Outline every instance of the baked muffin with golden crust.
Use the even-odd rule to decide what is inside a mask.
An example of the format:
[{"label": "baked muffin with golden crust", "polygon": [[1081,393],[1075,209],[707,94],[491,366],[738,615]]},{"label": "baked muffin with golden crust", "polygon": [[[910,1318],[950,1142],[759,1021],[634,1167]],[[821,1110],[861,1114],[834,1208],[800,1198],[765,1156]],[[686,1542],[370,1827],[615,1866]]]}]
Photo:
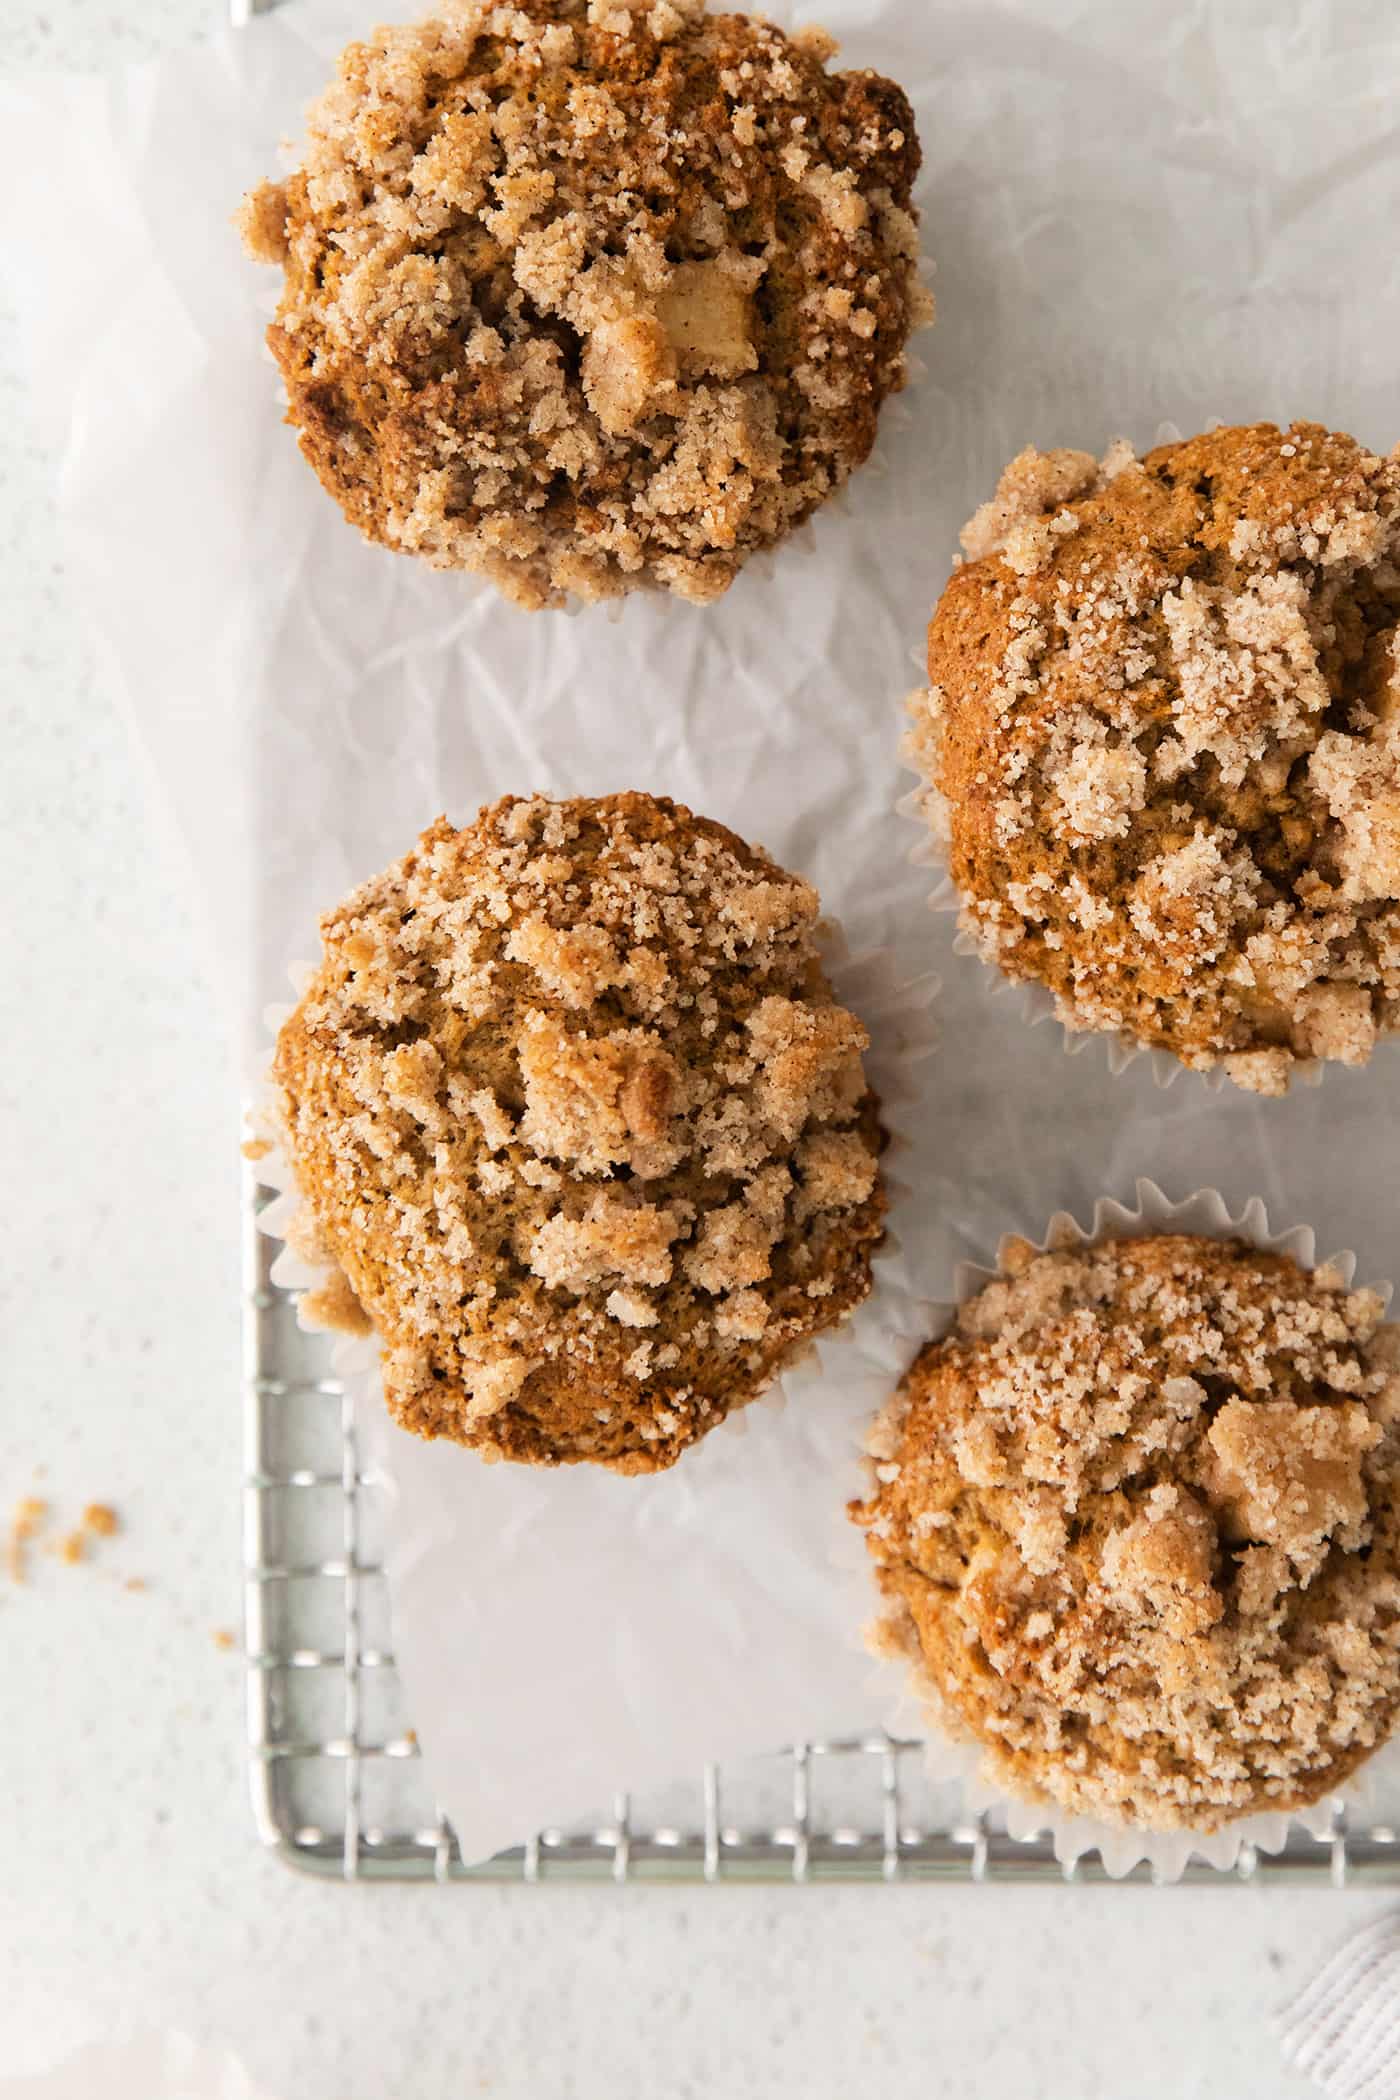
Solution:
[{"label": "baked muffin with golden crust", "polygon": [[963,1307],[953,1331],[923,1351],[872,1436],[873,1492],[851,1512],[864,1528],[888,1614],[879,1633],[884,1651],[907,1658],[943,1725],[981,1745],[987,1774],[1014,1796],[1118,1824],[1207,1830],[1250,1811],[1300,1808],[1334,1789],[1394,1726],[1400,1689],[1400,1329],[1382,1327],[1380,1297],[1246,1244],[1165,1234],[1042,1254],[1012,1242],[999,1276]]},{"label": "baked muffin with golden crust", "polygon": [[604,598],[646,585],[705,602],[725,592],[750,554],[774,546],[814,511],[870,453],[881,402],[904,384],[906,337],[933,309],[917,281],[912,185],[920,159],[910,106],[897,85],[870,72],[831,73],[832,39],[681,0],[448,0],[439,15],[414,27],[384,28],[344,52],[334,85],[312,111],[305,164],[283,184],[264,184],[245,201],[241,225],[251,253],[285,268],[285,289],[270,336],[303,452],[348,516],[370,537],[444,567],[481,571],[525,607]]},{"label": "baked muffin with golden crust", "polygon": [[322,921],[323,962],[276,1044],[274,1118],[304,1203],[299,1250],[336,1271],[308,1309],[325,1323],[378,1332],[388,1407],[405,1428],[471,1445],[486,1455],[548,1465],[589,1459],[628,1473],[656,1471],[767,1386],[819,1333],[836,1325],[867,1293],[884,1213],[877,1106],[862,1071],[867,1032],[833,997],[816,949],[817,893],[726,829],[666,800],[624,793],[596,800],[503,799],[459,831],[440,819],[403,860],[353,893]]},{"label": "baked muffin with golden crust", "polygon": [[929,690],[914,699],[911,755],[930,785],[928,807],[982,956],[1011,977],[1048,986],[1064,1024],[1166,1049],[1197,1070],[1219,1066],[1242,1087],[1279,1094],[1302,1059],[1361,1064],[1400,1020],[1400,450],[1384,459],[1314,424],[1252,424],[1158,447],[1141,460],[1119,443],[1100,464],[1081,452],[1022,453],[963,535],[969,560],[954,573],[929,627]]}]

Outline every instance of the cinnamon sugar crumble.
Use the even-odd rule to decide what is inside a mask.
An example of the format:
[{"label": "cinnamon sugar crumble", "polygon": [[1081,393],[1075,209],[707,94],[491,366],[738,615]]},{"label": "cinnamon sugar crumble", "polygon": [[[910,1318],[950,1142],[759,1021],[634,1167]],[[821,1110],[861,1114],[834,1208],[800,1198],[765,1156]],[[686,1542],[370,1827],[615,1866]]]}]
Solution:
[{"label": "cinnamon sugar crumble", "polygon": [[1319,426],[1258,424],[1160,447],[1139,462],[1121,440],[1100,463],[1084,452],[1022,453],[963,535],[970,561],[953,576],[929,628],[930,689],[914,697],[910,745],[980,953],[1011,976],[1046,983],[1066,1024],[1170,1048],[1190,1067],[1221,1066],[1241,1087],[1282,1094],[1300,1060],[1365,1064],[1380,1036],[1400,1026],[1400,450],[1384,459]]},{"label": "cinnamon sugar crumble", "polygon": [[870,1438],[875,1480],[868,1501],[855,1505],[890,1613],[880,1633],[885,1651],[906,1655],[941,1720],[981,1743],[989,1772],[1012,1792],[1078,1813],[1155,1828],[1208,1827],[1255,1809],[1300,1807],[1333,1789],[1389,1733],[1400,1705],[1400,1328],[1383,1326],[1380,1296],[1241,1244],[1163,1235],[1029,1257],[967,1303],[952,1334],[924,1350]]},{"label": "cinnamon sugar crumble", "polygon": [[448,0],[437,19],[382,30],[343,53],[335,82],[311,112],[305,164],[283,184],[263,183],[246,198],[239,220],[249,254],[285,269],[286,288],[268,340],[283,372],[302,450],[349,517],[370,536],[442,567],[478,570],[530,608],[660,587],[703,603],[723,593],[751,552],[775,545],[837,489],[870,452],[881,402],[905,384],[905,341],[933,312],[918,279],[911,186],[920,161],[910,108],[899,88],[871,72],[827,73],[836,46],[815,29],[796,34],[692,0]]},{"label": "cinnamon sugar crumble", "polygon": [[459,832],[440,819],[404,860],[357,891],[323,921],[324,963],[279,1038],[274,1070],[282,1135],[304,1197],[308,1257],[335,1266],[311,1308],[325,1323],[379,1332],[388,1405],[408,1428],[544,1464],[590,1458],[627,1471],[654,1471],[766,1385],[803,1344],[865,1297],[883,1212],[878,1114],[861,1069],[866,1030],[832,999],[816,950],[817,893],[729,832],[671,803],[636,794],[589,800],[504,799]]}]

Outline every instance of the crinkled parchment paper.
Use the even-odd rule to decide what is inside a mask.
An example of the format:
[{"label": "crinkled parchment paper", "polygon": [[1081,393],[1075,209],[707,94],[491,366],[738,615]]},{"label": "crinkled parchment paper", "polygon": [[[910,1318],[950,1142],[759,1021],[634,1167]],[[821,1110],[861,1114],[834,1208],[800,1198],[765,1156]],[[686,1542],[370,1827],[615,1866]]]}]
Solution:
[{"label": "crinkled parchment paper", "polygon": [[[906,1118],[897,1253],[848,1350],[792,1382],[789,1405],[711,1439],[661,1482],[527,1474],[385,1433],[398,1496],[392,1551],[397,1643],[434,1778],[471,1855],[713,1756],[868,1721],[850,1589],[829,1552],[854,1431],[909,1347],[920,1299],[946,1297],[956,1259],[1150,1173],[1174,1194],[1207,1182],[1355,1248],[1366,1275],[1400,1275],[1394,1057],[1276,1103],[1153,1082],[1145,1059],[1111,1082],[1102,1043],[1070,1059],[951,948],[952,923],[926,911],[927,871],[908,866],[897,747],[923,625],[967,516],[1020,444],[1150,443],[1160,420],[1317,417],[1385,450],[1400,437],[1400,280],[1390,262],[1400,211],[1400,22],[1387,0],[1243,0],[1232,6],[1048,0],[996,7],[939,0],[822,0],[845,60],[893,72],[913,95],[926,157],[920,193],[942,315],[918,347],[929,372],[887,415],[877,460],[801,542],[751,569],[715,609],[642,600],[575,618],[520,614],[469,581],[430,574],[357,538],[296,454],[261,337],[276,281],[240,259],[226,221],[244,187],[271,170],[341,42],[386,9],[374,0],[297,1],[262,23],[112,83],[41,83],[9,93],[5,250],[33,336],[39,406],[64,444],[62,497],[72,577],[189,853],[251,1084],[267,1049],[258,1015],[285,992],[284,964],[312,952],[316,913],[403,849],[440,809],[459,819],[507,788],[669,790],[754,837],[814,878],[857,954],[882,947],[894,979],[940,970],[942,1049],[918,1068],[922,1104]],[[901,1027],[890,1021],[880,1069],[901,1069]]]}]

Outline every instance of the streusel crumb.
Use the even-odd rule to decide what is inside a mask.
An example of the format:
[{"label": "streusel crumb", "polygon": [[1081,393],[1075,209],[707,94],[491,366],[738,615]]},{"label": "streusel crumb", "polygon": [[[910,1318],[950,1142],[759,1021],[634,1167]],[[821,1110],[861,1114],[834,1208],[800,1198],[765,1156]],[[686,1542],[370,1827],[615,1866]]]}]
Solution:
[{"label": "streusel crumb", "polygon": [[655,1471],[765,1387],[812,1336],[838,1323],[867,1293],[884,1210],[877,1106],[862,1073],[866,1031],[833,997],[817,958],[817,893],[732,833],[668,801],[630,793],[596,800],[504,799],[459,832],[440,819],[405,858],[323,919],[324,962],[277,1042],[277,1118],[310,1217],[299,1237],[307,1257],[336,1265],[311,1310],[329,1325],[378,1331],[390,1411],[410,1430],[471,1444],[490,1456],[544,1463],[593,1460],[626,1472]]},{"label": "streusel crumb", "polygon": [[610,597],[644,585],[706,602],[725,591],[750,553],[775,545],[837,489],[872,449],[880,403],[905,383],[906,338],[933,313],[918,279],[911,188],[920,161],[910,106],[896,85],[870,72],[828,73],[831,39],[705,8],[704,0],[450,0],[434,20],[382,30],[343,53],[335,83],[312,111],[305,164],[283,184],[262,183],[239,215],[249,253],[286,269],[286,287],[270,336],[304,454],[351,519],[371,537],[442,567],[478,570],[526,607]]},{"label": "streusel crumb", "polygon": [[907,1657],[941,1724],[980,1743],[989,1775],[1019,1797],[1138,1827],[1206,1829],[1253,1810],[1298,1808],[1333,1790],[1391,1730],[1400,1704],[1400,1328],[1383,1326],[1380,1296],[1243,1244],[1164,1234],[1021,1258],[963,1307],[954,1332],[923,1351],[870,1438],[875,1485],[850,1513],[864,1527],[889,1615],[879,1631],[883,1651]]},{"label": "streusel crumb", "polygon": [[947,846],[967,925],[984,957],[1012,977],[1047,984],[1065,1023],[1169,1049],[1193,1068],[1220,1066],[1241,1087],[1281,1094],[1300,1060],[1365,1064],[1379,1037],[1400,1025],[1400,450],[1383,459],[1318,426],[1257,424],[1160,447],[1140,462],[1121,440],[1101,463],[1082,452],[1022,453],[963,535],[970,560],[952,577],[929,627],[929,690],[914,697],[911,754],[929,784],[928,816]]}]

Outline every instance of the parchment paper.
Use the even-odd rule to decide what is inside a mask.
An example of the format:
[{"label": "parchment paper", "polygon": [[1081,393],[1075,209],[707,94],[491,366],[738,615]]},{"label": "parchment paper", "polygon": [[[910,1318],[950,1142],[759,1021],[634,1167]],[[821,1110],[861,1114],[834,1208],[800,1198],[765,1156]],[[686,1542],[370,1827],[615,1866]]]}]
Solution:
[{"label": "parchment paper", "polygon": [[[341,42],[386,9],[370,0],[297,0],[264,23],[115,82],[37,86],[5,100],[11,176],[0,214],[35,349],[38,401],[64,446],[62,501],[73,580],[189,852],[250,1085],[267,1052],[257,1016],[285,991],[284,964],[313,952],[315,915],[443,809],[458,820],[506,788],[668,790],[732,824],[814,878],[857,953],[881,946],[893,980],[942,971],[942,1050],[921,1068],[895,1226],[902,1246],[847,1355],[739,1435],[715,1435],[662,1483],[530,1476],[396,1436],[388,1444],[399,1497],[391,1554],[398,1648],[434,1779],[471,1855],[709,1757],[868,1720],[849,1592],[828,1553],[854,1431],[904,1354],[920,1298],[945,1298],[959,1257],[1152,1174],[1174,1195],[1206,1182],[1355,1248],[1364,1274],[1400,1275],[1394,1060],[1272,1103],[1208,1092],[1189,1076],[1163,1094],[1143,1060],[1111,1079],[1101,1043],[1070,1059],[959,955],[896,818],[901,701],[962,523],[1020,444],[1150,442],[1158,423],[1315,416],[1386,450],[1400,437],[1400,285],[1390,255],[1400,211],[1400,21],[1385,0],[1237,0],[1234,5],[1048,0],[996,7],[936,0],[822,0],[845,59],[896,74],[914,98],[926,157],[920,195],[942,315],[919,347],[929,372],[887,419],[879,457],[801,546],[752,568],[717,608],[634,601],[620,615],[523,616],[470,582],[434,575],[357,539],[296,454],[259,334],[277,285],[238,257],[226,220],[244,186],[270,170]],[[883,1067],[900,1069],[902,1023],[882,1031]]]}]

